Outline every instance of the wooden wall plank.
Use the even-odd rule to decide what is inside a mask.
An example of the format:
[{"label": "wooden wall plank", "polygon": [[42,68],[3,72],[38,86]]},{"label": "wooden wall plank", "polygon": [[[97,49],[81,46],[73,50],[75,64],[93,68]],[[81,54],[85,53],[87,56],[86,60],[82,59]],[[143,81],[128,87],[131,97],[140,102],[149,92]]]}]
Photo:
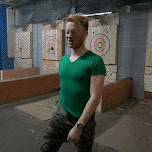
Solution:
[{"label": "wooden wall plank", "polygon": [[18,28],[17,31],[18,32],[33,32],[33,25],[31,24],[27,25],[26,27],[22,28]]},{"label": "wooden wall plank", "polygon": [[145,83],[152,83],[152,75],[145,75],[144,80]]},{"label": "wooden wall plank", "polygon": [[116,73],[112,72],[108,72],[110,73],[107,72],[107,76],[106,74],[105,80],[115,80],[116,82]]},{"label": "wooden wall plank", "polygon": [[152,75],[152,67],[145,67],[145,75]]},{"label": "wooden wall plank", "polygon": [[54,91],[55,91],[59,90],[60,86],[60,79],[58,74],[51,74],[53,75],[37,76],[30,78],[23,78],[19,80],[13,80],[2,82],[0,82],[0,91],[1,89],[0,98],[0,104],[5,104],[20,100],[33,97],[42,95],[50,93]]},{"label": "wooden wall plank", "polygon": [[110,84],[108,85],[103,87],[102,100],[102,107],[101,111],[103,112],[121,103],[122,102],[126,101],[127,99],[131,98],[132,94],[132,79],[130,78],[126,78],[128,79],[124,79],[120,81],[114,82],[116,83]]},{"label": "wooden wall plank", "polygon": [[16,54],[18,58],[28,59],[29,58],[31,59],[33,55],[32,52],[32,35],[30,31],[28,32],[18,32],[16,35],[16,47],[17,51],[16,49],[17,53]]},{"label": "wooden wall plank", "polygon": [[42,59],[46,59],[45,46],[45,30],[43,30],[42,33]]},{"label": "wooden wall plank", "polygon": [[43,74],[47,74],[58,73],[59,63],[59,61],[52,61],[44,60],[42,61],[43,67]]},{"label": "wooden wall plank", "polygon": [[149,19],[148,23],[147,36],[148,34],[147,38],[147,42],[146,55],[146,65],[144,66],[151,66],[152,68],[152,16],[151,18],[152,14],[152,10],[150,11],[149,12]]},{"label": "wooden wall plank", "polygon": [[[152,45],[149,43],[146,49],[146,66],[151,66],[152,68]],[[151,46],[150,47],[150,45],[151,45]]]},{"label": "wooden wall plank", "polygon": [[144,91],[152,92],[152,83],[144,83]]},{"label": "wooden wall plank", "polygon": [[2,74],[1,72],[2,76],[2,80],[14,79],[26,77],[35,76],[40,74],[39,69],[40,68],[29,68],[25,69],[20,69],[6,70],[2,70]]},{"label": "wooden wall plank", "polygon": [[64,20],[57,20],[56,23],[56,28],[58,29],[62,29],[63,31],[64,27]]},{"label": "wooden wall plank", "polygon": [[116,80],[105,80],[104,82],[104,86],[105,86],[112,83],[116,82]]},{"label": "wooden wall plank", "polygon": [[33,66],[33,60],[31,59],[25,59],[17,58],[16,60],[17,64],[16,62],[17,66],[17,68],[24,68],[22,69],[27,68],[32,68]]},{"label": "wooden wall plank", "polygon": [[90,44],[91,44],[92,28],[93,27],[98,27],[100,24],[100,20],[99,19],[95,19],[93,18],[89,20],[88,34],[88,35],[85,40],[85,47],[89,50],[91,50]]},{"label": "wooden wall plank", "polygon": [[45,31],[46,30],[51,30],[60,29],[64,29],[64,20],[58,20],[57,19],[56,24],[53,28],[50,23],[49,25],[48,22],[46,25],[44,22],[43,26],[43,30]]},{"label": "wooden wall plank", "polygon": [[150,10],[149,13],[148,29],[147,30],[147,41],[146,54],[145,69],[144,85],[144,89],[146,93],[147,92],[148,95],[148,92],[152,92],[152,10]]},{"label": "wooden wall plank", "polygon": [[103,18],[101,22],[101,25],[119,25],[119,13],[111,13],[113,14],[109,14],[104,17]]},{"label": "wooden wall plank", "polygon": [[152,92],[152,75],[145,75],[144,80],[144,90],[150,92]]},{"label": "wooden wall plank", "polygon": [[117,65],[105,65],[106,67],[106,71],[108,72],[112,72],[117,73]]},{"label": "wooden wall plank", "polygon": [[59,61],[62,57],[64,53],[65,41],[65,31],[62,29],[58,29],[58,59]]},{"label": "wooden wall plank", "polygon": [[110,84],[111,83],[116,82],[117,78],[117,73],[111,72],[107,72],[107,75],[105,77],[104,85]]},{"label": "wooden wall plank", "polygon": [[144,91],[144,99],[151,99],[152,101],[152,92],[146,91]]}]

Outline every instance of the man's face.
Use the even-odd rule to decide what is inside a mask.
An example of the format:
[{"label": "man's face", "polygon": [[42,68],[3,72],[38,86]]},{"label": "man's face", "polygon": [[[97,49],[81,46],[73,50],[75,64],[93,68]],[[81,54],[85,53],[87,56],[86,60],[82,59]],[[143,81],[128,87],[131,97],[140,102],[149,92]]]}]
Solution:
[{"label": "man's face", "polygon": [[81,24],[77,24],[73,22],[67,22],[66,31],[66,37],[68,41],[68,44],[69,48],[77,49],[81,47],[84,43],[84,41],[88,33]]}]

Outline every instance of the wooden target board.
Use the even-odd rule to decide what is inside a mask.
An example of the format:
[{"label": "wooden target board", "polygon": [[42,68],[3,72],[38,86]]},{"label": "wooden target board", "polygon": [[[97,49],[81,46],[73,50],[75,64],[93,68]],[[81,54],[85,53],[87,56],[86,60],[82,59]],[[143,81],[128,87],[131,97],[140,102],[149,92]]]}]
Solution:
[{"label": "wooden target board", "polygon": [[51,61],[43,60],[43,74],[51,74],[59,72],[59,61]]},{"label": "wooden target board", "polygon": [[25,59],[29,59],[32,58],[32,43],[31,36],[32,36],[30,31],[28,32],[18,32],[16,35],[16,56],[19,58]]},{"label": "wooden target board", "polygon": [[47,30],[42,33],[43,41],[43,49],[44,47],[43,52],[43,59],[50,60],[58,60],[58,37],[57,33],[58,34],[57,30]]},{"label": "wooden target board", "polygon": [[91,51],[100,56],[103,58],[105,64],[116,64],[117,62],[117,29],[118,31],[117,25],[114,25],[110,26],[104,26],[92,27],[91,35],[90,46]]},{"label": "wooden target board", "polygon": [[104,34],[100,33],[95,35],[94,36],[91,41],[91,51],[92,49],[95,53],[100,55],[101,56],[107,55],[105,54],[108,53],[108,52],[110,48],[110,42],[109,38]]},{"label": "wooden target board", "polygon": [[42,58],[45,60],[60,60],[62,58],[64,46],[64,30],[62,29],[56,29],[54,30],[43,30],[42,33],[42,41],[43,45],[42,50]]}]

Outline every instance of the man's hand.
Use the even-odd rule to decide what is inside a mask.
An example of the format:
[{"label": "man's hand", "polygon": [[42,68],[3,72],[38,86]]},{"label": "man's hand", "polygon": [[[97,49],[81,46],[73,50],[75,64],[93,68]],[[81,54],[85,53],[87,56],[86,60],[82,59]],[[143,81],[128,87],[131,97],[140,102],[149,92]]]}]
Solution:
[{"label": "man's hand", "polygon": [[80,137],[82,133],[82,131],[78,129],[76,125],[69,131],[69,133],[67,139],[68,142],[71,142],[78,143],[80,139]]}]

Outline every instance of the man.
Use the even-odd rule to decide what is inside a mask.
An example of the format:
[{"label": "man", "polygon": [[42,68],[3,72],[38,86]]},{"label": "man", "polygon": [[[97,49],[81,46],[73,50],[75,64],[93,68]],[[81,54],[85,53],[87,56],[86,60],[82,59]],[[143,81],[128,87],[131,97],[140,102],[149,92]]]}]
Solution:
[{"label": "man", "polygon": [[71,54],[63,56],[60,62],[59,70],[60,82],[60,92],[59,97],[60,103],[57,104],[57,109],[54,113],[48,128],[44,137],[46,141],[41,147],[41,152],[57,152],[64,141],[65,142],[73,142],[75,145],[78,152],[91,152],[92,150],[93,141],[95,130],[95,111],[100,101],[104,79],[106,73],[105,66],[101,57],[86,49],[84,45],[84,41],[88,34],[88,19],[85,17],[78,14],[73,15],[69,15],[66,20],[67,24],[66,29],[66,35],[68,43],[69,48],[71,48]]}]

